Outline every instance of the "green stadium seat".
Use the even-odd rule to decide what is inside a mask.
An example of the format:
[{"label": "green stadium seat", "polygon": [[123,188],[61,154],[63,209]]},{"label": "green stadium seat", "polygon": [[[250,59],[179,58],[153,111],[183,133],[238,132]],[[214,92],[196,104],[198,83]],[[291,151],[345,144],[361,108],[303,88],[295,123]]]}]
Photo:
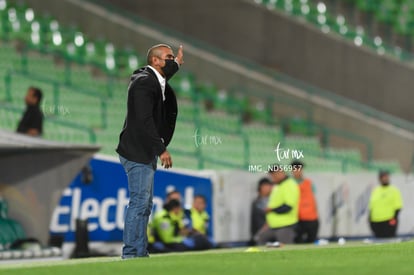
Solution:
[{"label": "green stadium seat", "polygon": [[369,163],[369,168],[372,170],[377,170],[375,171],[382,170],[387,170],[391,172],[392,173],[399,173],[401,172],[401,168],[399,163],[396,161],[389,160],[385,160],[379,161],[381,160],[376,160]]},{"label": "green stadium seat", "polygon": [[249,137],[249,151],[250,161],[249,161],[251,165],[261,165],[267,167],[267,165],[273,164],[276,159],[276,155],[274,151],[276,148],[277,144],[283,140],[283,136],[279,128],[274,126],[272,127],[262,124],[251,124],[243,126],[243,133]]},{"label": "green stadium seat", "polygon": [[8,205],[7,201],[2,198],[0,198],[0,219],[4,219],[8,218]]},{"label": "green stadium seat", "polygon": [[13,231],[14,236],[15,240],[20,239],[24,239],[26,236],[24,231],[22,227],[17,221],[10,219],[6,220]]},{"label": "green stadium seat", "polygon": [[414,20],[414,10],[413,13],[403,14],[398,15],[395,20],[393,24],[394,31],[398,34],[403,35],[411,36],[413,34]]},{"label": "green stadium seat", "polygon": [[8,224],[8,219],[0,219],[0,241],[3,246],[4,247],[5,247],[9,246],[12,242],[16,240],[16,237],[13,229],[9,223]]},{"label": "green stadium seat", "polygon": [[194,122],[196,117],[199,112],[199,108],[203,108],[202,107],[190,102],[182,101],[181,101],[179,105],[179,111],[178,116],[179,120],[188,121]]},{"label": "green stadium seat", "polygon": [[181,120],[179,120],[176,125],[175,134],[171,142],[171,148],[175,148],[180,151],[185,152],[192,154],[196,152],[196,148],[197,148],[195,139],[198,132],[199,134],[198,129],[194,123],[192,122],[188,122]]},{"label": "green stadium seat", "polygon": [[193,155],[183,153],[174,149],[175,148],[171,148],[170,151],[173,156],[173,166],[176,167],[197,170],[200,168],[199,165],[199,158]]},{"label": "green stadium seat", "polygon": [[18,239],[22,239],[25,238],[25,234],[23,229],[21,225],[16,221],[9,218],[8,217],[8,205],[6,201],[0,198],[0,246],[7,247],[11,244]]},{"label": "green stadium seat", "polygon": [[375,18],[380,22],[391,24],[395,21],[395,18],[398,11],[399,4],[397,1],[393,0],[382,0],[381,4],[377,6],[377,8],[375,12]]},{"label": "green stadium seat", "polygon": [[287,123],[289,134],[294,135],[314,136],[318,134],[318,130],[316,126],[312,124],[308,121],[304,119],[297,117],[293,117],[295,118],[290,119]]},{"label": "green stadium seat", "polygon": [[46,54],[42,54],[30,52],[27,57],[26,67],[25,69],[27,72],[41,76],[47,76],[47,78],[61,82],[67,82],[67,72],[64,67],[64,64],[57,64],[52,56]]},{"label": "green stadium seat", "polygon": [[361,10],[365,12],[371,12],[369,13],[375,12],[375,11],[378,6],[378,0],[358,0],[356,1],[355,2],[357,7]]},{"label": "green stadium seat", "polygon": [[245,163],[245,150],[249,149],[246,148],[242,137],[236,135],[223,133],[222,131],[210,129],[205,129],[201,128],[201,135],[205,137],[204,143],[199,145],[202,153],[202,158],[208,161],[209,165],[206,165],[205,168],[216,169],[220,168],[225,169],[232,166],[240,168],[244,167]]},{"label": "green stadium seat", "polygon": [[331,159],[333,158],[336,159],[340,159],[352,162],[353,163],[361,163],[362,159],[361,154],[359,150],[351,149],[342,149],[330,148],[326,148],[324,152],[325,156]]},{"label": "green stadium seat", "polygon": [[7,26],[8,17],[7,10],[7,1],[5,0],[0,0],[0,38],[3,39],[7,39],[7,35],[8,31]]},{"label": "green stadium seat", "polygon": [[[0,53],[0,72],[2,75],[11,70],[19,69],[20,67],[21,59],[19,55],[17,54],[15,49],[11,45],[3,43],[0,43],[1,50]],[[1,85],[4,85],[4,81],[3,78],[0,82]],[[4,90],[0,90],[0,91],[0,92]]]},{"label": "green stadium seat", "polygon": [[86,54],[86,47],[87,43],[86,38],[83,34],[83,33],[79,31],[75,31],[69,38],[68,42],[66,44],[66,54],[67,58],[83,65],[87,61],[85,60]]},{"label": "green stadium seat", "polygon": [[117,69],[117,76],[120,77],[129,77],[132,73],[134,71],[140,67],[145,63],[143,62],[142,62],[140,57],[131,49],[124,49],[116,52],[115,56],[115,60]]},{"label": "green stadium seat", "polygon": [[248,109],[248,111],[251,115],[253,121],[260,122],[266,124],[275,124],[276,120],[273,116],[271,107],[267,106],[264,102],[257,102],[253,107]]},{"label": "green stadium seat", "polygon": [[196,94],[194,90],[195,89],[195,85],[194,76],[188,73],[184,72],[180,72],[180,74],[175,75],[169,82],[169,83],[175,90],[179,98],[188,99],[193,99],[195,94]]},{"label": "green stadium seat", "polygon": [[241,127],[241,120],[240,116],[235,115],[231,115],[221,112],[207,112],[203,111],[205,112],[200,112],[200,121],[202,125],[207,125],[212,128],[217,129],[223,129],[227,131],[231,131],[236,132],[240,131]]},{"label": "green stadium seat", "polygon": [[19,112],[10,111],[6,109],[1,107],[1,104],[0,107],[0,112],[2,120],[1,124],[1,128],[4,129],[6,129],[11,131],[15,131],[17,128],[18,123],[21,117],[21,112],[17,113]]},{"label": "green stadium seat", "polygon": [[211,83],[203,83],[201,84],[196,86],[196,89],[197,93],[202,100],[206,102],[210,102],[213,106],[217,96],[217,91],[218,89]]},{"label": "green stadium seat", "polygon": [[332,172],[339,173],[343,171],[343,165],[342,161],[334,160],[329,160],[321,158],[317,158],[319,159],[307,159],[305,165],[307,166],[307,170],[322,172]]},{"label": "green stadium seat", "polygon": [[5,27],[8,34],[7,39],[15,39],[23,41],[27,41],[31,28],[30,22],[34,19],[34,10],[30,9],[24,4],[20,2],[20,3],[16,4],[8,3],[7,10],[7,20],[3,23],[5,23]]},{"label": "green stadium seat", "polygon": [[322,150],[319,139],[316,137],[312,137],[292,136],[287,136],[282,144],[284,148],[287,148],[291,150],[299,150],[303,151],[305,157],[308,154],[316,156],[321,156],[322,154]]}]

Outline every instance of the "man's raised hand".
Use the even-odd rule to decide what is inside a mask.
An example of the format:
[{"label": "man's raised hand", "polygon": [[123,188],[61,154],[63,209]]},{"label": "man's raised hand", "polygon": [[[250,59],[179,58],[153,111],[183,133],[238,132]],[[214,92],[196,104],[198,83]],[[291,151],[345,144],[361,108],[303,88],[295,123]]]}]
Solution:
[{"label": "man's raised hand", "polygon": [[180,45],[178,50],[177,55],[175,59],[178,64],[181,65],[184,63],[183,56],[183,47],[184,46]]}]

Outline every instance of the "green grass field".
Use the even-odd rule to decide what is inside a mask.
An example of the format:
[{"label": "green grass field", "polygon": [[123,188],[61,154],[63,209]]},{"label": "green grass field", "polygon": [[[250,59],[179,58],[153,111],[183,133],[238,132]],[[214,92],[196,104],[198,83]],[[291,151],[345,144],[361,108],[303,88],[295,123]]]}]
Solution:
[{"label": "green grass field", "polygon": [[41,274],[117,274],[164,274],[168,275],[199,274],[213,275],[218,274],[230,275],[265,274],[353,274],[414,274],[414,241],[400,243],[378,244],[347,243],[343,247],[335,244],[324,246],[287,246],[280,248],[264,248],[258,252],[246,253],[244,249],[230,249],[193,253],[154,255],[149,258],[141,259],[122,260],[112,257],[108,257],[53,261],[4,264],[0,263],[0,274],[28,274],[32,275]]}]

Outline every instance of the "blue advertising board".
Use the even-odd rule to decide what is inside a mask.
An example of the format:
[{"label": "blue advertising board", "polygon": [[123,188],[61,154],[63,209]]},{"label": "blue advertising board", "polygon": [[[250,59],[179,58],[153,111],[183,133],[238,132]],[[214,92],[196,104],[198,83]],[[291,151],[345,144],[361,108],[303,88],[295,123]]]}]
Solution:
[{"label": "blue advertising board", "polygon": [[[92,176],[92,181],[88,183],[84,182],[82,172],[75,178],[68,188],[64,189],[59,205],[55,208],[50,225],[50,233],[53,235],[63,235],[65,242],[69,242],[74,241],[74,233],[76,229],[75,222],[77,218],[88,220],[89,239],[92,241],[115,242],[121,242],[124,220],[124,214],[129,200],[128,193],[127,178],[122,166],[118,161],[114,161],[95,158],[90,161],[90,165]],[[203,195],[207,200],[207,213],[212,217],[212,181],[208,178],[164,170],[157,170],[155,174],[154,183],[154,205],[153,212],[162,209],[163,201],[167,193],[173,190],[179,191],[183,198],[183,206],[190,207],[194,195]],[[209,227],[212,228],[212,219],[210,219]]]}]

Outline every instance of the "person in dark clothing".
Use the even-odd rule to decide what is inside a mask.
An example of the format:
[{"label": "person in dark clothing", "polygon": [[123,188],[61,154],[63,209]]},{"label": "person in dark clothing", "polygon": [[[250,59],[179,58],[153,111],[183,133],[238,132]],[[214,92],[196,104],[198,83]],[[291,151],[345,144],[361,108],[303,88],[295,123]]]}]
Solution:
[{"label": "person in dark clothing", "polygon": [[33,87],[28,87],[27,93],[25,97],[26,109],[21,119],[18,124],[17,132],[20,133],[32,136],[41,136],[43,131],[43,114],[40,108],[40,104],[42,97],[42,92],[39,88]]},{"label": "person in dark clothing", "polygon": [[250,225],[251,233],[251,243],[255,245],[257,236],[262,230],[266,229],[266,214],[265,210],[266,210],[270,194],[272,190],[273,185],[271,181],[267,178],[263,178],[259,180],[259,181],[257,190],[258,194],[256,198],[252,203],[251,208],[251,227]]},{"label": "person in dark clothing", "polygon": [[157,165],[157,159],[160,158],[162,166],[167,169],[172,167],[172,160],[167,148],[173,136],[178,111],[176,97],[173,90],[167,82],[178,70],[183,61],[183,49],[181,45],[175,58],[171,47],[165,44],[159,44],[148,49],[147,60],[148,65],[133,72],[128,88],[127,105],[127,113],[122,130],[119,137],[119,143],[116,150],[119,155],[120,161],[124,168],[128,178],[128,187],[130,199],[125,217],[125,226],[123,234],[123,241],[122,258],[148,257],[148,249],[147,226],[152,207],[154,176]]}]

